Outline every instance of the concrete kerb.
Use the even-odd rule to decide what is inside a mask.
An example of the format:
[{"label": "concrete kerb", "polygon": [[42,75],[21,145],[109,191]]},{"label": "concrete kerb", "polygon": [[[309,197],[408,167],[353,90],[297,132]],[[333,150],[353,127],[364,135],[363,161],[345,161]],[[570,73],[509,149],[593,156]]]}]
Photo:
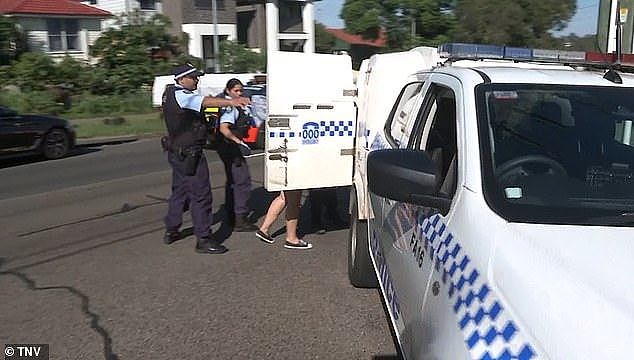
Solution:
[{"label": "concrete kerb", "polygon": [[93,146],[108,145],[118,144],[136,141],[140,138],[136,135],[126,135],[124,136],[103,137],[87,138],[80,138],[76,140],[76,146],[79,147]]}]

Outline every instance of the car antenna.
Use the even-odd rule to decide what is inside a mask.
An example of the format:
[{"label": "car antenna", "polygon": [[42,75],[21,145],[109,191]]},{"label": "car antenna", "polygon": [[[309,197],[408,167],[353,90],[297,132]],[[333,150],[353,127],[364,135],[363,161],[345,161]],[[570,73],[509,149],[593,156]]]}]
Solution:
[{"label": "car antenna", "polygon": [[627,8],[622,10],[620,6],[620,1],[617,1],[616,9],[617,13],[615,17],[616,33],[616,58],[614,63],[610,67],[608,71],[604,74],[603,78],[614,83],[622,84],[623,82],[621,77],[616,70],[620,70],[621,66],[622,50],[622,23],[621,14],[625,19],[627,16]]}]

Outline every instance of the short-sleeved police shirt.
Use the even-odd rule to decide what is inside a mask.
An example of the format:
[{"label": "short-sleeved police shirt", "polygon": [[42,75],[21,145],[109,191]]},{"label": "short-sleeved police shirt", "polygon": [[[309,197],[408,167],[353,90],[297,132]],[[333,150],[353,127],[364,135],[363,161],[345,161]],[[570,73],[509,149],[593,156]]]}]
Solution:
[{"label": "short-sleeved police shirt", "polygon": [[235,124],[239,116],[239,110],[235,107],[228,107],[223,109],[224,111],[220,119],[220,123],[224,123]]},{"label": "short-sleeved police shirt", "polygon": [[[235,125],[238,118],[239,118],[240,114],[239,109],[236,107],[227,107],[223,109],[224,111],[219,121],[221,123],[227,123]],[[251,116],[250,106],[248,106],[243,109],[244,113],[248,116]]]},{"label": "short-sleeved police shirt", "polygon": [[204,97],[201,95],[197,94],[190,90],[185,89],[177,85],[177,88],[175,92],[175,97],[178,104],[182,109],[189,109],[194,111],[201,112],[202,110],[202,105]]}]

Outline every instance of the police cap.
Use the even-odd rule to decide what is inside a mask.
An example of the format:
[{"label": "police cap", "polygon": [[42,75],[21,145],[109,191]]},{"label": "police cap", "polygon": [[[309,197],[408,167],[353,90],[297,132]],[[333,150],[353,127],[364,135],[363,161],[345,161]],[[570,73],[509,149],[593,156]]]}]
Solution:
[{"label": "police cap", "polygon": [[185,76],[201,76],[205,73],[195,68],[192,64],[188,63],[187,64],[181,65],[175,68],[174,67],[173,74],[175,79],[178,79]]}]

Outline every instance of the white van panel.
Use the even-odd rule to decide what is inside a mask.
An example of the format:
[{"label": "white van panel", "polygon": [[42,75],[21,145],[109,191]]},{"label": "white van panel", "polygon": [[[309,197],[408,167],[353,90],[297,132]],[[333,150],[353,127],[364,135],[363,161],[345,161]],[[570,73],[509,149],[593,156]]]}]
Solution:
[{"label": "white van panel", "polygon": [[350,57],[346,55],[338,55],[283,52],[273,52],[268,57],[268,104],[269,113],[265,131],[265,188],[270,191],[328,187],[350,185],[352,180],[354,134],[356,127],[353,77]]},{"label": "white van panel", "polygon": [[358,126],[356,144],[356,152],[354,181],[359,190],[357,194],[358,204],[357,208],[359,219],[368,219],[368,211],[366,165],[367,154],[378,133],[381,133],[398,95],[410,76],[417,72],[430,69],[440,61],[436,48],[426,47],[419,47],[409,51],[385,54],[377,54],[363,61],[361,67],[365,71],[360,71],[357,83],[359,94],[357,103],[358,107]]}]

